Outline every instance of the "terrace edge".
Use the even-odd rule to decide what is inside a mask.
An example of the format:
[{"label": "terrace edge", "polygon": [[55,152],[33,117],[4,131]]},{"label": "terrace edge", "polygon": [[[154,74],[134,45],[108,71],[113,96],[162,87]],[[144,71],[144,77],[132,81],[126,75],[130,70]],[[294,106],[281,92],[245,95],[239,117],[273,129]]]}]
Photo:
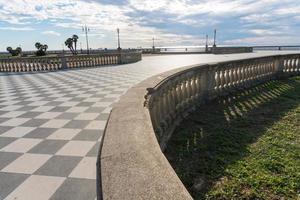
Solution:
[{"label": "terrace edge", "polygon": [[300,54],[288,54],[284,55],[269,56],[207,64],[194,65],[182,67],[153,76],[132,87],[113,107],[105,129],[98,157],[98,186],[98,199],[193,199],[188,192],[165,157],[162,151],[166,146],[168,140],[177,124],[198,104],[222,95],[226,95],[232,92],[274,79],[300,74]]}]

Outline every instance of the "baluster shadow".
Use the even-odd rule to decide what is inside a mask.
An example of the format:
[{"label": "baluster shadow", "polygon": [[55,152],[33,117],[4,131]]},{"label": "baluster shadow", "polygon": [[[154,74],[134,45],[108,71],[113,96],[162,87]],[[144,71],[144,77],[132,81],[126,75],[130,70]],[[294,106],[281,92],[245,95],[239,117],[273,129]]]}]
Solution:
[{"label": "baluster shadow", "polygon": [[[204,105],[202,105],[178,126],[168,144],[165,154],[167,158],[186,187],[195,199],[205,199],[205,196],[212,188],[220,178],[226,175],[226,170],[228,166],[237,162],[249,155],[249,146],[257,141],[266,131],[270,127],[284,116],[291,110],[295,108],[299,105],[300,93],[300,78],[291,78],[286,80],[272,81],[233,95],[216,99]],[[195,182],[199,183],[195,190]]]}]

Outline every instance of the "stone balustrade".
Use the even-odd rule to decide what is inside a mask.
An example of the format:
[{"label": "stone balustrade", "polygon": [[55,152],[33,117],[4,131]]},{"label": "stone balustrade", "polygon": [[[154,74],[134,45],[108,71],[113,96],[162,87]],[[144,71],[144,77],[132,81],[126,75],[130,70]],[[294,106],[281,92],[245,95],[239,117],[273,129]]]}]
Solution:
[{"label": "stone balustrade", "polygon": [[192,198],[162,153],[174,129],[180,121],[200,104],[222,95],[227,95],[235,91],[244,89],[274,79],[296,75],[300,75],[300,54],[289,54],[254,58],[209,64],[205,64],[181,67],[152,77],[140,83],[132,88],[114,105],[105,129],[98,160],[98,199],[168,199],[179,200]]},{"label": "stone balustrade", "polygon": [[131,63],[136,62],[141,60],[141,52],[127,52],[125,53],[98,54],[85,55],[67,56],[55,56],[33,57],[26,57],[12,58],[0,59],[0,72],[25,72],[46,71],[53,71],[65,69],[100,66],[103,65],[109,65]]},{"label": "stone balustrade", "polygon": [[153,91],[148,94],[148,105],[154,129],[159,142],[162,149],[164,149],[168,140],[177,124],[186,114],[188,112],[204,100],[209,100],[218,96],[225,95],[238,89],[242,89],[283,76],[300,74],[300,55],[286,55],[284,56],[277,56],[242,60],[226,62],[215,64],[191,68],[180,72],[164,80],[151,90]]}]

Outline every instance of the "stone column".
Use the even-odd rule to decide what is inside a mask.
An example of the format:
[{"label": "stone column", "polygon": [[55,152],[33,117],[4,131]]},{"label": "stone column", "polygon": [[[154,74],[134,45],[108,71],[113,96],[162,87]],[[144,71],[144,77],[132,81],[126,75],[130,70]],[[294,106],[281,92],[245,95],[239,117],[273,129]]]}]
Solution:
[{"label": "stone column", "polygon": [[276,56],[278,57],[274,57],[275,62],[274,63],[275,77],[273,78],[277,79],[275,78],[281,79],[279,78],[284,78],[285,74],[283,70],[284,70],[284,57],[282,56]]},{"label": "stone column", "polygon": [[201,95],[203,100],[205,101],[209,100],[214,99],[216,95],[215,90],[215,79],[216,67],[211,65],[212,66],[205,66],[201,78],[201,89],[202,93]]},{"label": "stone column", "polygon": [[63,54],[60,58],[62,66],[61,68],[63,69],[67,69],[68,68],[66,58]]}]

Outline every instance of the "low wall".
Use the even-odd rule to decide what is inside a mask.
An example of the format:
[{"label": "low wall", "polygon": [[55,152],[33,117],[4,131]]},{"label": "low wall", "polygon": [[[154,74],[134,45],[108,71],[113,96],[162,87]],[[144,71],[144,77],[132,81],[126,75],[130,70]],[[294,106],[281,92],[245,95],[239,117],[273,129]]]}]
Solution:
[{"label": "low wall", "polygon": [[12,58],[0,59],[0,72],[23,72],[46,71],[53,71],[58,70],[75,68],[92,67],[105,65],[122,64],[131,63],[136,62],[141,60],[141,52],[127,52],[123,53],[99,54],[84,55],[68,56],[55,56],[33,57],[24,57]]},{"label": "low wall", "polygon": [[99,199],[193,199],[190,195],[172,168],[162,152],[171,136],[176,125],[191,111],[199,104],[222,95],[226,95],[231,92],[244,89],[266,81],[292,75],[300,75],[300,54],[291,54],[289,55],[271,56],[201,65],[186,66],[151,77],[130,89],[113,108],[106,126],[98,158],[98,179]]},{"label": "low wall", "polygon": [[212,53],[215,54],[226,54],[243,53],[249,53],[253,52],[253,48],[251,47],[212,47],[211,50]]}]

